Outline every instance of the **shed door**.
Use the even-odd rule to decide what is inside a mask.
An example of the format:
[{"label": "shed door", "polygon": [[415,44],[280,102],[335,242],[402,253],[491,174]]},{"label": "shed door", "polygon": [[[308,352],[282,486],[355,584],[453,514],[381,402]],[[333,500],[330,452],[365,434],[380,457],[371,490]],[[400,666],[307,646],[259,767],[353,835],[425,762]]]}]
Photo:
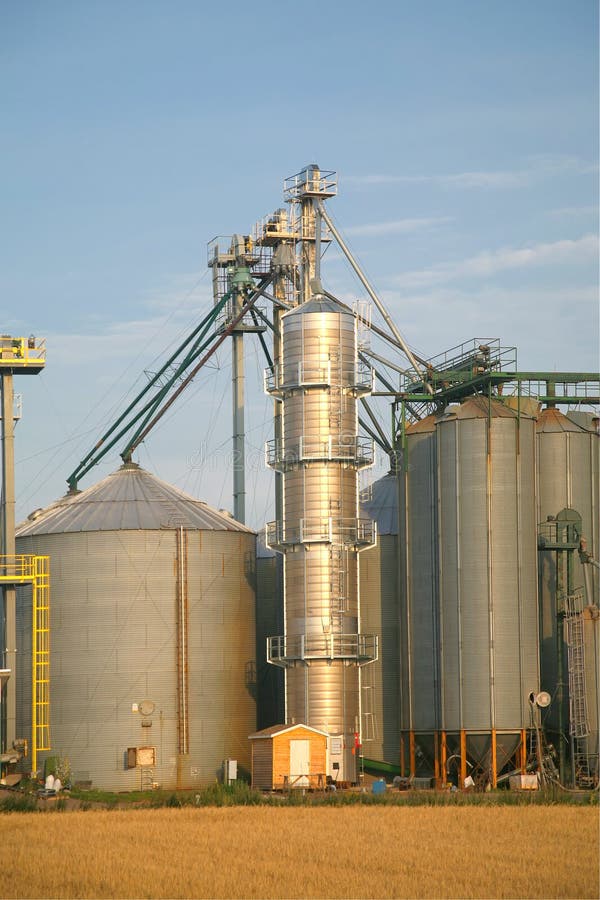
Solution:
[{"label": "shed door", "polygon": [[310,773],[310,740],[304,739],[300,740],[290,740],[290,784],[293,786],[304,786],[309,784],[309,780],[306,776]]}]

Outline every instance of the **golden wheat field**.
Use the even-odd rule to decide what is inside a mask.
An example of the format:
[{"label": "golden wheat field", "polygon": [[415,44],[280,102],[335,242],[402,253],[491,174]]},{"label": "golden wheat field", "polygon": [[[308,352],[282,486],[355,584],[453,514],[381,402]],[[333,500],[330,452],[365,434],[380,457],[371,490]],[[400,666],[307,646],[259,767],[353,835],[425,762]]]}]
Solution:
[{"label": "golden wheat field", "polygon": [[17,813],[2,815],[0,896],[4,898],[594,898],[598,897],[598,808],[548,807],[490,808],[306,808],[288,809],[243,807],[94,811],[55,814]]}]

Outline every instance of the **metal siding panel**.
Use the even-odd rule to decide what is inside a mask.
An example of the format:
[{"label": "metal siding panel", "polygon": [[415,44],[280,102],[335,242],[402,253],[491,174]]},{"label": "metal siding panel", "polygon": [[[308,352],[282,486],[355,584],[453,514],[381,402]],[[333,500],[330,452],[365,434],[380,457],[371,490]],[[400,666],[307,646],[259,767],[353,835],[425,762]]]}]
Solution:
[{"label": "metal siding panel", "polygon": [[460,722],[461,711],[460,698],[461,693],[459,615],[459,552],[457,520],[457,493],[458,489],[456,472],[457,460],[457,423],[449,420],[443,427],[439,424],[437,432],[438,458],[439,534],[439,567],[441,634],[440,649],[440,678],[442,710],[441,727],[446,730],[455,730]]},{"label": "metal siding panel", "polygon": [[[495,401],[491,402],[490,434],[487,427],[486,404],[466,401],[455,418],[446,417],[439,423],[442,560],[441,564],[443,641],[441,670],[445,717],[444,726],[447,730],[485,731],[495,727],[517,731],[528,726],[530,716],[525,699],[535,677],[539,656],[536,617],[535,566],[536,542],[533,506],[534,489],[533,420],[521,416],[520,423]],[[458,459],[452,454],[451,429],[458,434]],[[454,655],[458,620],[461,636],[457,659]],[[455,701],[461,692],[463,704],[461,711]],[[453,582],[459,583],[459,594],[454,591]],[[456,482],[454,471],[457,466],[459,475]]]},{"label": "metal siding panel", "polygon": [[[86,772],[97,787],[124,790],[140,786],[140,773],[123,769],[123,752],[128,746],[161,745],[154,778],[166,788],[177,786],[176,625],[175,543],[173,531],[150,532],[36,534],[34,550],[60,560],[60,578],[52,584],[51,730],[53,747],[70,758],[73,770]],[[212,532],[189,536],[188,567],[199,589],[189,605],[190,648],[204,635],[209,647],[190,654],[190,754],[181,771],[181,787],[212,780],[225,755],[237,757],[243,767],[249,768],[248,734],[255,729],[255,703],[247,683],[247,666],[254,661],[254,535],[249,532],[222,531],[214,542]],[[152,728],[142,729],[142,716],[131,712],[132,704],[150,698],[156,705]],[[216,693],[197,701],[194,684],[203,683],[203,672]],[[32,538],[19,539],[19,551],[31,550]]]},{"label": "metal siding panel", "polygon": [[410,706],[412,713],[409,727],[419,731],[432,731],[438,727],[437,710],[437,673],[438,667],[437,650],[438,606],[437,583],[437,463],[435,427],[432,422],[430,432],[407,434],[408,523],[407,544],[408,562],[407,571],[408,615],[410,619],[410,668],[405,680],[410,686],[411,695]]},{"label": "metal siding panel", "polygon": [[475,730],[491,728],[490,680],[489,593],[491,589],[488,553],[489,544],[487,478],[487,421],[482,419],[468,420],[459,422],[459,467],[458,502],[461,555],[459,611],[461,627],[461,668],[462,706],[461,727]]},{"label": "metal siding panel", "polygon": [[[579,428],[556,409],[545,409],[539,416],[537,430],[537,465],[538,469],[537,520],[542,523],[549,516],[554,516],[564,508],[575,508],[582,516],[582,530],[588,541],[588,549],[597,560],[599,549],[598,543],[599,511],[598,464],[599,434]],[[539,555],[541,671],[540,687],[554,695],[559,680],[557,651],[556,553],[546,552]],[[555,703],[544,712],[544,724],[553,731],[558,728],[558,711]],[[573,554],[573,581],[575,588],[584,584],[584,574],[577,554]],[[599,572],[592,570],[594,601],[598,604]]]}]

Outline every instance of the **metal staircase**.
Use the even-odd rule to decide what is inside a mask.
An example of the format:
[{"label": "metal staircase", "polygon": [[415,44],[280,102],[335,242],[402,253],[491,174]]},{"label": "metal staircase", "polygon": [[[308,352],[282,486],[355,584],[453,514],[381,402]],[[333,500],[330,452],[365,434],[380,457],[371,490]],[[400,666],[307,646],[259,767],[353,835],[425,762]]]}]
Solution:
[{"label": "metal staircase", "polygon": [[584,789],[593,788],[597,782],[597,753],[589,747],[589,738],[591,733],[588,713],[585,668],[585,649],[583,599],[583,591],[579,590],[567,597],[565,612],[565,634],[567,645],[569,690],[570,732],[573,743],[573,767],[575,785]]},{"label": "metal staircase", "polygon": [[36,556],[32,558],[34,573],[32,596],[32,724],[33,752],[50,750],[50,739],[50,586],[49,557]]},{"label": "metal staircase", "polygon": [[567,643],[570,717],[570,735],[576,738],[586,738],[590,733],[587,706],[585,670],[585,655],[583,613],[583,595],[580,590],[566,598],[565,623],[565,634]]}]

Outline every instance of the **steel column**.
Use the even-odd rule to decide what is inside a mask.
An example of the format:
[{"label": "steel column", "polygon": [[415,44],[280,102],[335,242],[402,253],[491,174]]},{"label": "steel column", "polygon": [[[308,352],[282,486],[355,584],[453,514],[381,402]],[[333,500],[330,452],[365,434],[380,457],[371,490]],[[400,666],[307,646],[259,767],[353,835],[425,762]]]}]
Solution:
[{"label": "steel column", "polygon": [[[15,494],[14,471],[14,394],[12,372],[3,372],[1,376],[2,412],[2,543],[1,552],[5,555],[15,557]],[[6,724],[2,740],[3,750],[10,750],[16,737],[16,591],[14,585],[4,584],[2,588],[3,595],[4,632],[2,649],[6,654],[4,666],[10,670],[11,674],[4,687],[3,710]]]},{"label": "steel column", "polygon": [[460,731],[460,788],[464,787],[464,783],[467,773],[467,745],[466,732],[464,729]]}]

